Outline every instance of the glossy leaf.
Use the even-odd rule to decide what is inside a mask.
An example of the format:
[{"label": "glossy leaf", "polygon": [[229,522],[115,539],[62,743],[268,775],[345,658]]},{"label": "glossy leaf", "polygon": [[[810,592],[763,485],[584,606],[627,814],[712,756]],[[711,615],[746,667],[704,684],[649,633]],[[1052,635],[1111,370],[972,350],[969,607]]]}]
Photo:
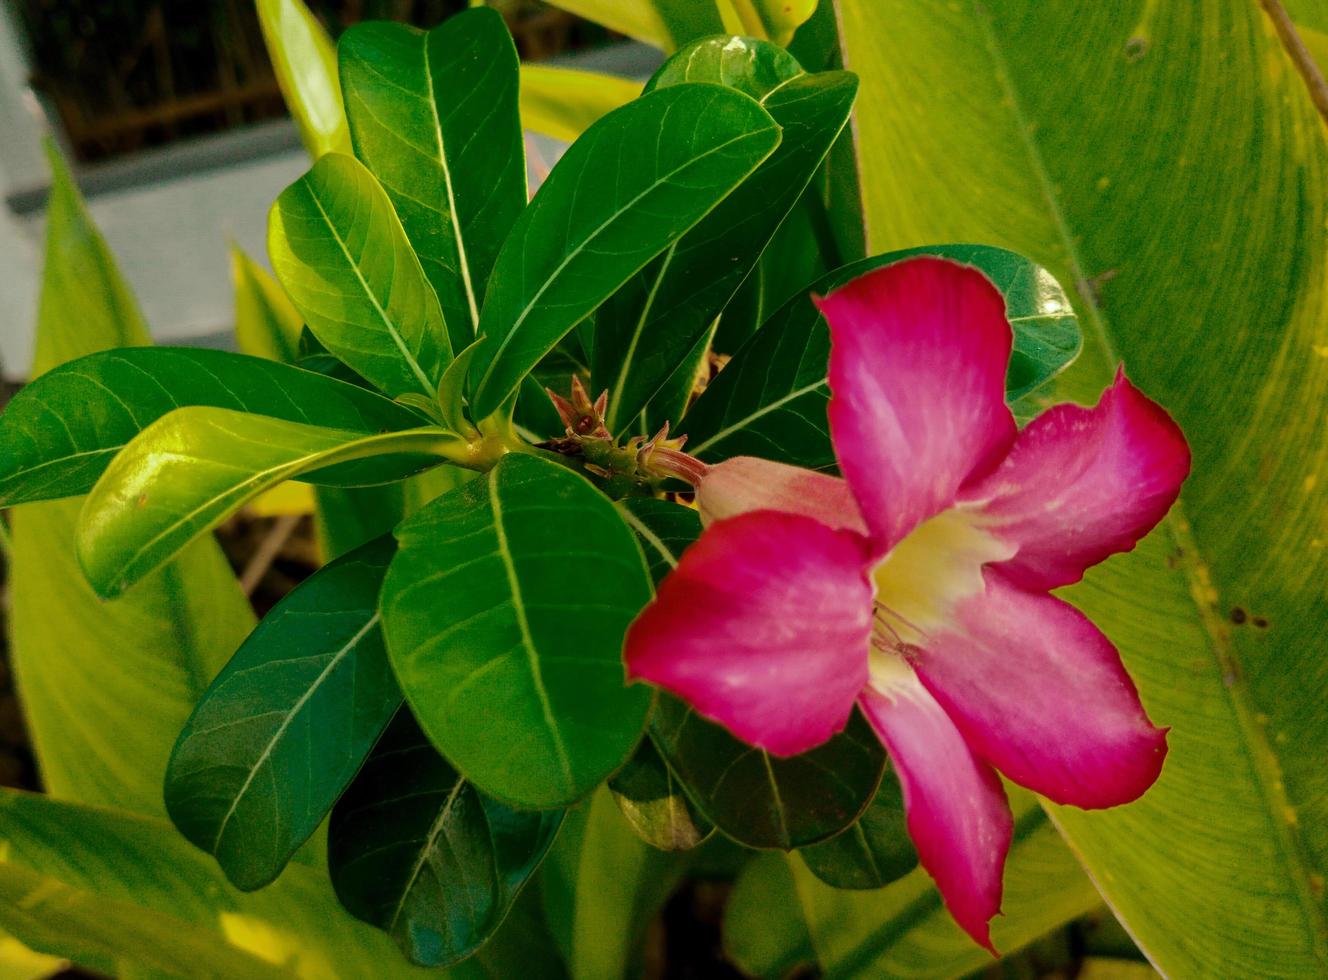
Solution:
[{"label": "glossy leaf", "polygon": [[[782,759],[741,742],[723,728],[696,715],[685,703],[660,691],[650,723],[651,736],[670,768],[700,812],[731,838],[750,847],[794,849],[826,839],[850,826],[867,807],[877,790],[885,764],[885,751],[865,720],[855,711],[845,731],[808,754]],[[620,503],[647,556],[656,582],[674,566],[683,549],[700,534],[700,519],[694,510],[660,500],[637,498]]]},{"label": "glossy leaf", "polygon": [[313,333],[324,347],[390,396],[416,391],[430,398],[452,354],[441,308],[386,193],[356,159],[339,154],[329,154],[279,196],[269,215],[268,245],[275,273]]},{"label": "glossy leaf", "polygon": [[659,850],[670,851],[684,851],[696,847],[709,835],[713,827],[692,804],[650,739],[641,740],[636,751],[623,768],[608,781],[608,786],[623,816],[642,840]]},{"label": "glossy leaf", "polygon": [[671,245],[749,175],[779,142],[778,126],[753,99],[715,85],[690,83],[651,93],[605,116],[585,133],[559,161],[509,235],[497,260],[481,315],[481,333],[487,340],[475,360],[473,408],[478,418],[493,413],[558,341],[651,259]]},{"label": "glossy leaf", "polygon": [[788,862],[782,855],[766,853],[755,856],[743,868],[736,880],[725,908],[723,923],[723,947],[726,954],[746,975],[767,980],[784,980],[800,968],[814,965],[816,956],[798,898],[796,887]]},{"label": "glossy leaf", "polygon": [[[84,581],[74,554],[74,530],[80,505],[71,501],[23,505],[11,511],[12,547],[8,572],[10,654],[26,725],[44,785],[51,794],[100,806],[117,806],[154,814],[162,814],[161,781],[172,742],[203,689],[253,624],[252,612],[219,548],[211,541],[199,542],[142,584],[136,595],[112,606],[100,601]],[[47,212],[46,249],[33,376],[52,370],[62,361],[118,345],[148,342],[138,309],[58,156],[52,150],[53,184]]]},{"label": "glossy leaf", "polygon": [[804,189],[847,121],[858,85],[848,72],[804,73],[791,56],[773,44],[740,38],[711,38],[683,48],[663,66],[647,86],[647,92],[662,91],[687,82],[719,83],[758,100],[782,130],[781,142],[757,170],[690,231],[625,284],[596,314],[592,389],[611,391],[606,422],[613,432],[623,431],[708,332],[712,323],[754,267],[762,251]]},{"label": "glossy leaf", "polygon": [[127,348],[91,354],[49,371],[18,392],[0,416],[0,506],[80,494],[88,491],[118,452],[144,429],[176,408],[201,406],[247,412],[293,422],[324,425],[367,434],[417,427],[425,422],[418,414],[364,389],[308,371],[244,355],[198,348]]},{"label": "glossy leaf", "polygon": [[323,27],[302,0],[256,0],[258,18],[270,58],[285,100],[300,130],[306,148],[314,160],[329,152],[350,153],[350,140],[337,77],[335,47]]},{"label": "glossy leaf", "polygon": [[407,709],[401,710],[334,812],[329,834],[329,868],[339,899],[352,913],[391,934],[408,958],[420,966],[446,966],[468,956],[497,930],[523,886],[541,862],[562,821],[562,811],[516,811],[483,796],[436,753]]},{"label": "glossy leaf", "polygon": [[882,888],[913,870],[918,864],[918,855],[908,835],[900,782],[893,772],[887,772],[871,804],[852,826],[829,840],[802,849],[798,852],[806,865],[820,879],[835,888],[865,890]]},{"label": "glossy leaf", "polygon": [[166,808],[181,834],[216,858],[231,883],[246,891],[261,887],[275,880],[299,847],[311,836],[365,760],[402,700],[381,642],[377,596],[396,544],[389,536],[370,543],[320,569],[284,597],[261,622],[205,692],[179,737],[166,772]]},{"label": "glossy leaf", "polygon": [[273,277],[232,243],[230,251],[232,281],[235,293],[235,330],[237,343],[242,353],[288,364],[298,359],[299,339],[304,326],[303,319]]},{"label": "glossy leaf", "polygon": [[379,457],[355,470],[366,484],[390,482],[435,464],[458,447],[459,437],[433,426],[377,435],[307,425],[215,408],[194,407],[175,410],[147,427],[116,456],[86,498],[80,520],[77,551],[91,586],[104,597],[116,596],[172,556],[194,538],[210,530],[254,496],[286,480],[303,476],[318,480],[317,472],[342,464]]},{"label": "glossy leaf", "polygon": [[570,143],[601,117],[636,98],[640,94],[641,82],[602,73],[545,64],[521,64],[520,69],[520,118],[524,128]]},{"label": "glossy leaf", "polygon": [[276,978],[305,977],[314,980],[372,980],[419,975],[399,955],[388,939],[340,910],[321,870],[294,864],[272,887],[248,895],[231,888],[212,861],[179,836],[169,822],[7,790],[0,791],[0,843],[6,858],[0,880],[0,925],[35,949],[66,957],[85,969],[120,978],[146,976]]},{"label": "glossy leaf", "polygon": [[602,786],[587,800],[569,812],[563,829],[541,871],[541,891],[551,932],[560,946],[572,977],[620,978],[646,975],[641,958],[648,925],[684,875],[693,855],[669,854],[650,848],[637,837],[614,804],[608,790]]},{"label": "glossy leaf", "polygon": [[1074,283],[1087,340],[1085,356],[1056,385],[1056,397],[1093,401],[1122,360],[1131,378],[1179,421],[1194,453],[1193,472],[1170,519],[1135,551],[1101,566],[1069,594],[1117,644],[1154,721],[1171,727],[1168,761],[1159,781],[1139,803],[1106,812],[1056,811],[1056,819],[1103,889],[1105,897],[1161,972],[1175,976],[1311,976],[1328,971],[1328,912],[1321,884],[1328,875],[1328,794],[1323,792],[1328,676],[1320,625],[1328,619],[1323,491],[1328,475],[1322,424],[1328,358],[1321,356],[1325,303],[1328,136],[1303,83],[1258,4],[1097,5],[1090,9],[1002,0],[957,10],[897,3],[841,5],[847,59],[864,77],[859,138],[869,228],[877,251],[939,240],[987,240],[1032,255],[1065,283]]},{"label": "glossy leaf", "polygon": [[352,26],[339,41],[340,75],[355,153],[386,191],[440,303],[454,353],[463,350],[475,337],[486,284],[501,244],[527,202],[524,144],[518,112],[518,58],[510,33],[496,10],[476,9],[453,16],[427,34],[402,24],[368,22]]},{"label": "glossy leaf", "polygon": [[688,451],[711,462],[737,455],[755,455],[822,470],[835,464],[824,410],[830,394],[825,378],[829,347],[829,331],[809,295],[824,293],[868,271],[917,254],[938,255],[975,266],[986,274],[1006,297],[1008,315],[1015,333],[1015,348],[1007,375],[1007,398],[1021,414],[1019,400],[1043,385],[1072,362],[1082,344],[1078,324],[1063,290],[1045,269],[1013,252],[981,245],[941,245],[907,249],[875,256],[834,271],[784,305],[736,355],[693,406],[680,429],[689,435]]},{"label": "glossy leaf", "polygon": [[382,600],[384,628],[394,669],[417,720],[439,750],[484,793],[520,806],[550,808],[577,800],[622,764],[639,739],[651,695],[643,686],[626,687],[620,649],[624,630],[650,597],[647,572],[636,544],[613,505],[581,477],[552,462],[522,454],[508,454],[490,474],[436,500],[397,529],[401,548],[388,573]]},{"label": "glossy leaf", "polygon": [[[954,979],[991,965],[993,958],[954,923],[932,881],[921,868],[883,889],[865,892],[833,888],[818,880],[797,857],[787,858],[823,977],[850,980],[866,976],[919,976]],[[999,952],[1011,953],[1054,928],[1097,907],[1100,897],[1030,794],[1017,790],[1011,797],[1016,818],[1014,838],[1006,868],[1002,914],[992,921],[992,939]]]}]

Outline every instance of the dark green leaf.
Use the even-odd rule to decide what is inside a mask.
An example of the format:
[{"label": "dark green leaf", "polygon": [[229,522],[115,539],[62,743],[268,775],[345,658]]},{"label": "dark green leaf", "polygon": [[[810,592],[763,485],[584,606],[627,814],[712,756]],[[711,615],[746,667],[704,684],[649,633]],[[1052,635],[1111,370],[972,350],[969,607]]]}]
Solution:
[{"label": "dark green leaf", "polygon": [[[78,556],[90,583],[104,597],[116,596],[190,542],[213,527],[259,493],[286,480],[303,476],[318,480],[317,471],[334,467],[337,474],[358,473],[366,484],[391,482],[465,451],[459,437],[439,428],[427,427],[377,435],[307,425],[216,408],[192,407],[175,410],[147,427],[121,451],[103,473],[84,503],[78,534]],[[373,460],[350,469],[337,464]]]},{"label": "dark green leaf", "polygon": [[688,850],[700,844],[714,828],[696,809],[681,788],[650,739],[642,740],[633,756],[622,769],[609,780],[608,785],[622,814],[640,838],[658,849],[668,851]]},{"label": "dark green leaf", "polygon": [[595,319],[593,389],[609,388],[608,428],[621,433],[708,333],[712,324],[755,265],[761,253],[810,180],[847,120],[857,88],[856,77],[844,71],[807,75],[785,51],[767,42],[720,36],[685,47],[658,71],[647,92],[690,82],[717,82],[757,99],[783,131],[779,146],[754,173],[683,237],[631,279],[600,308]]},{"label": "dark green leaf", "polygon": [[[649,731],[663,757],[702,814],[733,839],[750,847],[792,849],[821,841],[852,825],[874,796],[885,766],[885,752],[867,722],[855,711],[845,731],[811,752],[790,758],[777,758],[738,740],[721,727],[698,716],[682,701],[660,692]],[[656,582],[663,577],[700,532],[700,519],[694,510],[664,501],[640,498],[619,504],[640,541]]]},{"label": "dark green leaf", "polygon": [[398,528],[401,549],[390,570],[383,592],[384,628],[392,661],[408,701],[430,739],[463,774],[489,795],[524,806],[551,807],[575,801],[622,764],[638,741],[651,695],[643,686],[625,687],[621,651],[623,631],[651,595],[646,568],[632,536],[612,504],[581,477],[552,462],[522,454],[508,454],[490,474],[436,500]]},{"label": "dark green leaf", "polygon": [[810,297],[811,292],[824,293],[868,271],[917,255],[938,255],[977,267],[1004,293],[1016,341],[1007,376],[1007,399],[1013,402],[1035,390],[1065,368],[1077,354],[1082,343],[1078,324],[1063,290],[1045,269],[1009,250],[977,245],[942,245],[901,250],[869,258],[837,269],[785,304],[735,356],[693,406],[681,428],[691,437],[687,450],[710,462],[738,455],[755,455],[820,470],[835,465],[826,416],[829,393],[825,377],[829,348],[829,331]]},{"label": "dark green leaf", "polygon": [[142,430],[174,409],[189,406],[208,406],[370,434],[421,426],[421,416],[370,391],[308,371],[262,359],[222,351],[191,348],[127,348],[91,354],[58,367],[33,381],[17,394],[0,417],[0,506],[87,493],[116,454]]},{"label": "dark green leaf", "polygon": [[494,411],[556,343],[627,280],[707,214],[763,161],[779,142],[779,128],[755,100],[719,86],[699,83],[674,86],[644,96],[598,120],[563,156],[514,227],[497,260],[481,314],[481,332],[487,344],[476,360],[473,408],[480,418]]},{"label": "dark green leaf", "polygon": [[355,152],[386,191],[443,309],[454,353],[462,351],[475,337],[486,284],[501,244],[527,203],[524,145],[518,113],[518,61],[515,46],[499,12],[477,8],[452,17],[427,34],[404,25],[371,21],[353,26],[340,38],[338,50],[341,84]]},{"label": "dark green leaf", "polygon": [[180,735],[167,769],[165,795],[169,815],[184,836],[215,857],[231,882],[247,891],[273,882],[299,847],[310,837],[359,768],[402,700],[383,648],[377,608],[378,593],[396,544],[389,536],[370,543],[322,568],[279,602],[242,645],[203,696]]},{"label": "dark green leaf", "polygon": [[329,834],[329,869],[337,895],[350,912],[392,934],[410,961],[423,966],[447,966],[469,955],[497,931],[517,895],[542,860],[562,821],[563,811],[515,811],[484,796],[454,770],[430,744],[407,709],[402,708],[333,813]]},{"label": "dark green leaf", "polygon": [[452,355],[441,308],[388,198],[373,176],[354,158],[333,152],[321,158],[309,172],[281,193],[269,214],[268,246],[276,275],[313,333],[328,350],[392,397],[412,390],[430,397]]},{"label": "dark green leaf", "polygon": [[917,852],[908,834],[900,783],[893,772],[887,772],[870,806],[852,826],[829,840],[802,849],[798,852],[810,870],[823,881],[837,888],[862,890],[881,888],[909,873],[918,865]]}]

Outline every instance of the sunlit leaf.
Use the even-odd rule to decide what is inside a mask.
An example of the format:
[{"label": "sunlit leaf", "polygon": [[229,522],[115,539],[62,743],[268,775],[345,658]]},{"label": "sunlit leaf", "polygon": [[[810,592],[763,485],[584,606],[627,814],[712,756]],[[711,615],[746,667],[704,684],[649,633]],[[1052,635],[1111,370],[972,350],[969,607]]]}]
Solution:
[{"label": "sunlit leaf", "polygon": [[305,323],[278,283],[262,268],[232,243],[230,252],[232,281],[235,293],[235,334],[240,350],[246,354],[288,364],[298,359],[299,338]]},{"label": "sunlit leaf", "polygon": [[337,77],[335,47],[323,27],[302,0],[256,0],[259,21],[276,76],[287,104],[299,128],[307,150],[315,159],[329,152],[350,153],[350,140]]},{"label": "sunlit leaf", "polygon": [[526,128],[570,143],[601,117],[637,97],[641,89],[641,82],[612,75],[560,66],[537,64],[521,64],[520,69],[520,118]]}]

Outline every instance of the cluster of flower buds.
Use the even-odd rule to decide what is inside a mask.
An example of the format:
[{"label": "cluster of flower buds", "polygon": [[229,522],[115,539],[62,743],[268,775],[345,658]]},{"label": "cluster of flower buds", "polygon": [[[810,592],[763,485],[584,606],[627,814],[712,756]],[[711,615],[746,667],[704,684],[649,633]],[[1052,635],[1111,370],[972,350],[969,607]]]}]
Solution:
[{"label": "cluster of flower buds", "polygon": [[670,439],[668,422],[653,437],[632,436],[621,447],[603,420],[609,404],[607,389],[592,401],[583,383],[573,375],[570,396],[566,398],[546,389],[565,426],[567,436],[547,444],[548,448],[567,455],[581,457],[583,467],[589,472],[613,484],[620,484],[623,491],[651,489],[666,478],[675,478],[696,486],[706,473],[707,465],[682,451],[686,435]]}]

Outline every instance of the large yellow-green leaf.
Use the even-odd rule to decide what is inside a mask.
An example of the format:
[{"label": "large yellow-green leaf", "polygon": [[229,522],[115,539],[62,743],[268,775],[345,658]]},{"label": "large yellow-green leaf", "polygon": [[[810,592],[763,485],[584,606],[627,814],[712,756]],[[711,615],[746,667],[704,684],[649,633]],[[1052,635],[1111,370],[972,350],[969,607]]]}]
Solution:
[{"label": "large yellow-green leaf", "polygon": [[573,141],[587,128],[602,116],[634,99],[641,91],[641,82],[596,72],[556,66],[523,64],[520,69],[520,88],[519,105],[522,124],[526,128],[569,142]]},{"label": "large yellow-green leaf", "polygon": [[259,21],[273,66],[285,100],[299,128],[308,152],[315,159],[329,152],[351,153],[351,144],[337,74],[335,46],[320,23],[302,0],[256,0]]},{"label": "large yellow-green leaf", "polygon": [[[113,805],[155,814],[163,812],[161,781],[169,751],[196,698],[253,624],[252,613],[219,549],[211,540],[196,543],[176,561],[148,578],[134,596],[116,604],[102,603],[85,583],[74,554],[73,537],[80,504],[76,500],[28,504],[14,510],[10,624],[13,663],[25,716],[45,786],[52,794],[96,805]],[[47,243],[33,376],[76,357],[110,347],[150,342],[141,315],[60,159],[52,152],[53,185],[47,215]]]},{"label": "large yellow-green leaf", "polygon": [[715,0],[552,0],[553,5],[668,52],[698,37],[727,30]]},{"label": "large yellow-green leaf", "polygon": [[337,905],[322,870],[294,865],[270,888],[247,895],[230,886],[208,856],[194,849],[164,821],[6,790],[0,793],[0,925],[36,950],[68,957],[79,965],[113,976],[249,978],[298,978],[326,980],[426,976],[406,964],[385,935],[355,921]]},{"label": "large yellow-green leaf", "polygon": [[233,243],[230,252],[232,281],[235,293],[235,329],[237,345],[244,353],[285,363],[293,363],[299,357],[299,340],[304,324],[303,319],[274,278]]},{"label": "large yellow-green leaf", "polygon": [[1323,408],[1328,390],[1325,283],[1328,153],[1324,124],[1259,3],[1224,0],[1166,4],[1137,0],[1091,5],[1009,0],[939,4],[846,0],[840,6],[847,61],[862,78],[857,135],[872,251],[952,240],[984,241],[1021,251],[1079,288],[1077,302],[1086,337],[1085,355],[1055,388],[1060,397],[1093,399],[1122,359],[1133,380],[1175,414],[1195,450],[1194,471],[1171,518],[1133,554],[1112,560],[1069,593],[1117,642],[1155,721],[1172,727],[1168,763],[1158,784],[1137,804],[1107,812],[1053,811],[1112,906],[1161,971],[1177,976],[1312,976],[1328,971],[1328,930],[1323,883],[1328,862],[1328,665],[1322,638],[1328,611]]}]

